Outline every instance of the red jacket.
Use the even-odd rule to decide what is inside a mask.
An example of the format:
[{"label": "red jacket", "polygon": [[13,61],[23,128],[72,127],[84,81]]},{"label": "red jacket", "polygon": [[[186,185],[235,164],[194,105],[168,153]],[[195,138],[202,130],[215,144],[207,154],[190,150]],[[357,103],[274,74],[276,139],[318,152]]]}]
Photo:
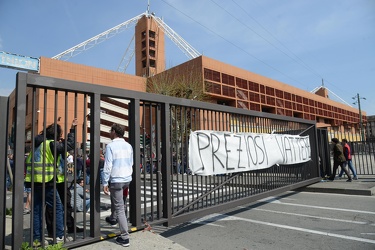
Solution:
[{"label": "red jacket", "polygon": [[346,160],[350,160],[352,159],[350,146],[346,143],[343,148],[343,151],[345,152],[343,152],[346,159]]}]

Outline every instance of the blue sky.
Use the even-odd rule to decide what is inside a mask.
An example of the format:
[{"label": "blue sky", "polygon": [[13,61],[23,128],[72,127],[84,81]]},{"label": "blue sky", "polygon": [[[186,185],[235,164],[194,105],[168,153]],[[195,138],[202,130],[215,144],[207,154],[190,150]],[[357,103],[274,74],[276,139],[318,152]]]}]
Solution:
[{"label": "blue sky", "polygon": [[[375,64],[375,0],[369,0],[226,0],[150,0],[150,9],[198,51],[206,56],[285,83],[309,91],[321,85],[323,79],[326,87],[331,91],[330,98],[339,101],[335,94],[354,107],[352,98],[358,93],[367,100],[361,99],[361,108],[369,115],[375,115]],[[119,0],[101,1],[83,0],[77,1],[25,0],[1,0],[0,5],[0,51],[33,57],[52,57],[74,46],[138,15],[147,11],[147,0]],[[134,30],[133,27],[68,60],[73,62],[116,71],[131,40]],[[0,95],[8,96],[15,86],[16,70],[0,68]],[[189,60],[167,37],[166,62],[168,68]],[[134,74],[133,60],[126,73]]]}]

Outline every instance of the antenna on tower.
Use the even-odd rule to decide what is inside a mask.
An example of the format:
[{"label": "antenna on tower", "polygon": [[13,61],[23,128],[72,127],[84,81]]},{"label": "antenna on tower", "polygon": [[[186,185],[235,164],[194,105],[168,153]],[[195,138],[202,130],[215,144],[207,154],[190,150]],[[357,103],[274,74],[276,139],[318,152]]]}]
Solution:
[{"label": "antenna on tower", "polygon": [[148,4],[146,13],[149,15],[150,13],[150,0],[148,0]]},{"label": "antenna on tower", "polygon": [[324,79],[322,77],[322,87],[324,87]]}]

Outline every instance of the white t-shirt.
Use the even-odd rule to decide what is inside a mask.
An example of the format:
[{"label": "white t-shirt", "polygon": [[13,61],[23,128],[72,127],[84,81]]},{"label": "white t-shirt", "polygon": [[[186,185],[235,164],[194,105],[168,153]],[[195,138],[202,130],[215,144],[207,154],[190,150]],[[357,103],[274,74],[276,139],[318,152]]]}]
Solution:
[{"label": "white t-shirt", "polygon": [[68,164],[69,163],[73,163],[73,155],[69,155],[67,159]]}]

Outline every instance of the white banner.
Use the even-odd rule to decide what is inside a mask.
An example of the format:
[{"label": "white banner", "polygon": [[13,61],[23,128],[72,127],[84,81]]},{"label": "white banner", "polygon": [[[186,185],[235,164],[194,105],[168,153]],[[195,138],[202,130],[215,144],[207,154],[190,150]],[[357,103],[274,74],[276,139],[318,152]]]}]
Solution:
[{"label": "white banner", "polygon": [[223,132],[202,130],[191,132],[189,140],[189,163],[192,173],[198,175],[210,175],[230,173],[255,170],[268,168],[276,164],[290,165],[305,162],[311,160],[311,152],[309,136],[303,136],[283,134],[269,134],[241,133]]}]

